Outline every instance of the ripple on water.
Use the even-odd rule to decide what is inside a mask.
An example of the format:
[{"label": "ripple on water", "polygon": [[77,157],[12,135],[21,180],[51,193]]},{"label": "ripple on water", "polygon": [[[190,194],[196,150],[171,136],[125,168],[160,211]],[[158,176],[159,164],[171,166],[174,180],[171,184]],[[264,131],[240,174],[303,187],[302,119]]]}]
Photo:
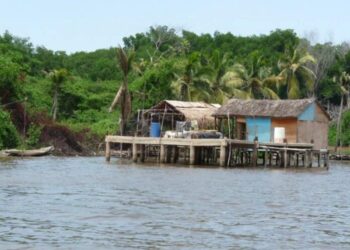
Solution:
[{"label": "ripple on water", "polygon": [[334,164],[329,171],[311,171],[259,170],[198,168],[142,166],[120,162],[105,164],[103,158],[66,158],[49,157],[0,162],[0,240],[5,249],[48,248],[77,249],[106,248],[143,248],[216,249],[238,248],[243,249],[319,249],[350,248],[350,194],[349,189],[350,169],[347,165]]}]

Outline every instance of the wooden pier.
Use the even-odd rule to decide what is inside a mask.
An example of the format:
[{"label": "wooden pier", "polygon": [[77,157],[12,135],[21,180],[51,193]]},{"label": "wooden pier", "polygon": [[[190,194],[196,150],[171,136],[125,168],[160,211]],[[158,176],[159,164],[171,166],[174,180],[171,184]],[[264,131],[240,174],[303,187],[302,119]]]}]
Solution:
[{"label": "wooden pier", "polygon": [[132,150],[130,154],[134,162],[152,161],[162,163],[173,163],[180,162],[191,165],[218,165],[222,167],[276,167],[280,168],[301,167],[307,168],[314,167],[322,167],[328,169],[329,165],[329,154],[328,150],[314,150],[313,144],[301,143],[260,143],[256,140],[252,142],[251,141],[228,139],[203,139],[169,138],[139,137],[125,136],[114,136],[110,135],[105,138],[106,146],[106,160],[110,162],[111,154],[111,144],[130,144]]}]

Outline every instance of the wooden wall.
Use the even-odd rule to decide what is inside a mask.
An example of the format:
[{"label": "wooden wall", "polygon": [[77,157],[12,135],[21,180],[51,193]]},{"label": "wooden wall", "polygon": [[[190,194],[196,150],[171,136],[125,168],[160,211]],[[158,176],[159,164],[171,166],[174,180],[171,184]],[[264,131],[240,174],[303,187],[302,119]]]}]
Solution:
[{"label": "wooden wall", "polygon": [[314,142],[314,148],[317,149],[324,149],[328,148],[328,122],[308,121],[298,121],[298,142],[303,143],[310,143],[312,139]]},{"label": "wooden wall", "polygon": [[324,112],[319,106],[320,105],[314,105],[316,106],[315,111],[315,116],[313,121],[298,121],[298,127],[297,136],[298,134],[297,142],[304,143],[310,143],[312,139],[314,142],[314,148],[317,149],[324,149],[328,148],[328,134],[329,120],[327,116]]},{"label": "wooden wall", "polygon": [[297,119],[295,118],[272,118],[272,129],[271,127],[272,132],[271,141],[273,141],[274,137],[274,128],[277,127],[283,127],[285,128],[285,132],[286,138],[288,143],[296,143],[297,141]]}]

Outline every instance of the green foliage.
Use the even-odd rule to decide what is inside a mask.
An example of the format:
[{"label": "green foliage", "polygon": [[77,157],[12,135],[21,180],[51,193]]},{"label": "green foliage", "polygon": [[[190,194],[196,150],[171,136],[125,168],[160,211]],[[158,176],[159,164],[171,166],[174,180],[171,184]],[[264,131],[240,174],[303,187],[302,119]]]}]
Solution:
[{"label": "green foliage", "polygon": [[38,145],[42,130],[42,127],[34,124],[31,124],[27,132],[27,136],[25,142],[26,146],[32,148],[38,146]]},{"label": "green foliage", "polygon": [[19,88],[17,84],[17,79],[19,75],[20,71],[20,66],[8,57],[4,56],[0,56],[0,99],[2,99],[3,103],[12,101],[17,97],[19,92]]},{"label": "green foliage", "polygon": [[335,146],[336,142],[336,124],[332,124],[329,128],[328,138],[328,142],[330,146]]},{"label": "green foliage", "polygon": [[344,145],[350,145],[350,111],[345,111],[342,116],[341,129],[341,138],[340,136],[341,144]]},{"label": "green foliage", "polygon": [[17,131],[10,118],[10,115],[6,112],[0,109],[0,149],[9,148],[13,148],[17,146],[18,146],[20,139],[19,140],[19,135]]},{"label": "green foliage", "polygon": [[[343,47],[330,44],[314,46],[304,40],[305,46],[300,46],[300,40],[293,30],[276,30],[266,35],[243,37],[229,33],[199,34],[184,30],[181,34],[166,26],[154,26],[145,32],[136,34],[123,39],[124,47],[119,49],[114,47],[88,52],[77,52],[69,55],[63,51],[53,51],[43,47],[33,47],[29,40],[16,37],[7,32],[0,36],[0,98],[2,103],[28,98],[27,110],[31,115],[51,112],[55,102],[58,121],[77,131],[90,131],[100,136],[117,131],[120,112],[108,113],[108,108],[120,87],[128,85],[130,93],[133,110],[130,117],[134,116],[137,109],[148,108],[165,99],[195,100],[219,103],[225,103],[230,97],[251,98],[299,98],[311,96],[315,92],[319,100],[339,104],[341,88],[332,80],[343,72],[350,72],[350,54]],[[315,76],[316,68],[313,57],[309,53],[322,54],[325,49],[338,52],[335,58],[331,58],[332,64],[326,67],[322,77]],[[35,137],[39,134],[38,129],[32,128],[27,139],[30,145],[35,145]],[[329,140],[333,141],[333,131],[331,127]],[[343,121],[342,128],[347,132],[347,127]],[[345,136],[342,143],[350,143]],[[119,99],[114,105],[121,105]],[[122,54],[123,51],[134,52]],[[313,86],[317,79],[317,86]]]},{"label": "green foliage", "polygon": [[[342,114],[341,128],[341,132],[339,140],[340,141],[340,145],[345,146],[349,146],[350,144],[350,110],[347,111]],[[336,142],[336,132],[337,130],[335,122],[334,124],[333,122],[329,128],[329,133],[328,137],[329,145],[334,146],[335,146]]]}]

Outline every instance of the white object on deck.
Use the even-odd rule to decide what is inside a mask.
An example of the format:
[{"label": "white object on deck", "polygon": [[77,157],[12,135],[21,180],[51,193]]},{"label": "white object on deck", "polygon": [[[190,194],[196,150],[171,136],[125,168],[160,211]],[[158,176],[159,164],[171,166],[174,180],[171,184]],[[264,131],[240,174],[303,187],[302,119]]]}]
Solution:
[{"label": "white object on deck", "polygon": [[283,143],[285,138],[285,128],[283,127],[275,127],[274,130],[274,142],[277,143]]}]

